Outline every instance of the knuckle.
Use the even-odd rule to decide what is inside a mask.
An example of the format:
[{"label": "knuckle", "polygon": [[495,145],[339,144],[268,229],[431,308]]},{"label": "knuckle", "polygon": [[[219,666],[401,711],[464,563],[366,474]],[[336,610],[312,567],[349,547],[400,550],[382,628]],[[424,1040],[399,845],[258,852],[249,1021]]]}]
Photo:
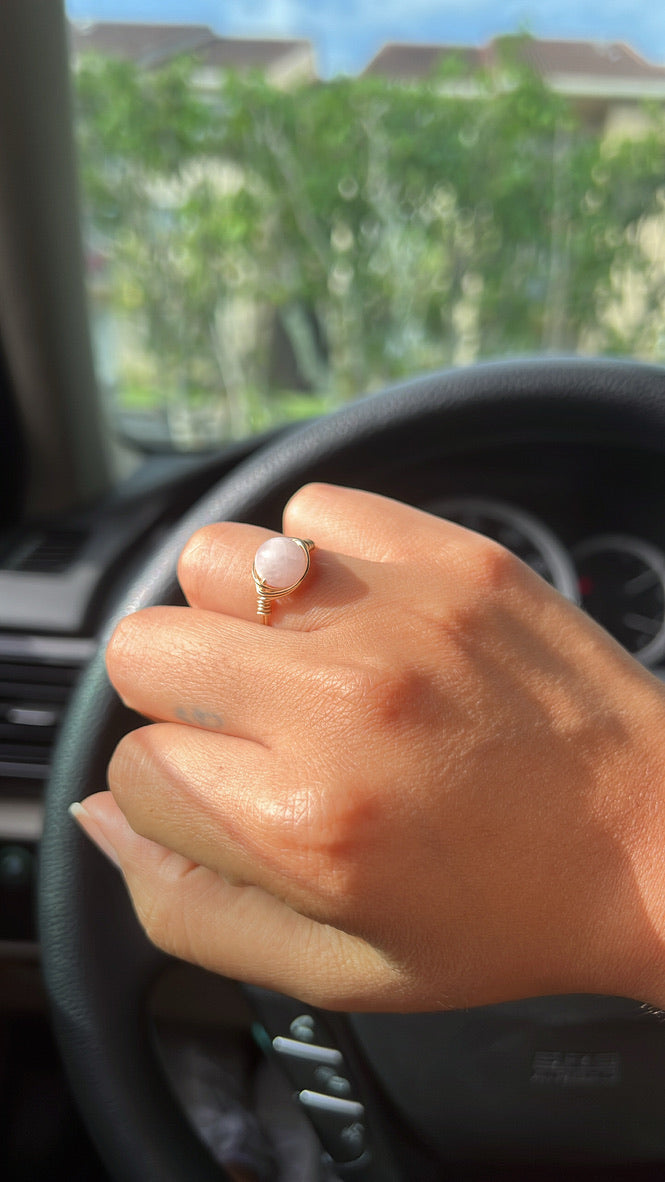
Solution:
[{"label": "knuckle", "polygon": [[192,907],[192,895],[188,887],[188,879],[200,873],[195,865],[183,875],[181,868],[173,864],[173,855],[167,850],[162,850],[157,861],[149,858],[149,870],[144,860],[129,867],[126,872],[127,881],[136,915],[147,936],[156,947],[169,954],[189,961],[198,962],[201,950],[200,925],[196,917],[201,913],[196,906]]},{"label": "knuckle", "polygon": [[406,666],[385,666],[375,671],[374,675],[365,688],[364,699],[364,710],[369,719],[382,730],[396,728],[406,717],[410,718],[419,712],[427,680],[417,669]]},{"label": "knuckle", "polygon": [[179,912],[173,907],[173,901],[170,895],[158,890],[144,891],[134,898],[134,904],[139,921],[151,943],[167,954],[187,958],[186,953],[182,946],[182,935]]},{"label": "knuckle", "polygon": [[137,917],[141,925],[151,942],[165,951],[170,951],[167,947],[167,933],[163,922],[164,910],[162,905],[160,892],[147,892],[143,891],[139,894],[135,893],[133,898]]},{"label": "knuckle", "polygon": [[110,790],[123,811],[128,814],[134,794],[134,789],[144,781],[151,761],[149,739],[154,727],[150,725],[130,732],[123,737],[116,746],[108,766],[107,777]]},{"label": "knuckle", "polygon": [[419,710],[428,683],[424,674],[411,665],[394,662],[375,660],[370,664],[350,667],[338,672],[335,697],[339,722],[348,734],[349,724],[372,731],[381,731],[393,727],[401,720]]},{"label": "knuckle", "polygon": [[298,791],[291,790],[285,793],[264,812],[261,819],[261,837],[262,853],[267,860],[276,862],[279,871],[288,879],[314,892],[317,897],[331,874],[337,873],[342,865],[341,855],[342,835],[335,814],[339,809],[332,806],[325,789],[312,787]]},{"label": "knuckle", "polygon": [[142,672],[146,669],[149,657],[153,650],[155,638],[159,636],[160,618],[164,609],[150,606],[125,617],[117,624],[108,644],[105,656],[108,675],[116,690],[127,705],[132,704],[130,699]]},{"label": "knuckle", "polygon": [[116,626],[108,643],[106,653],[106,665],[110,678],[114,681],[123,671],[128,659],[131,659],[136,638],[136,621],[137,613],[133,613],[120,620]]},{"label": "knuckle", "polygon": [[219,539],[220,526],[206,526],[196,531],[185,545],[178,562],[178,578],[182,586],[195,593],[200,589],[210,568],[214,563],[214,552]]},{"label": "knuckle", "polygon": [[486,538],[479,538],[472,545],[471,559],[473,579],[477,589],[487,595],[498,596],[513,587],[518,577],[521,568],[518,558],[498,543]]},{"label": "knuckle", "polygon": [[302,487],[290,498],[285,507],[283,515],[284,532],[288,534],[300,530],[319,515],[323,506],[329,505],[334,498],[335,490],[332,486],[319,482],[310,482]]},{"label": "knuckle", "polygon": [[292,793],[272,815],[266,836],[272,850],[279,850],[279,869],[287,879],[304,889],[317,908],[322,907],[327,920],[334,922],[344,916],[355,896],[358,873],[375,820],[376,806],[360,772],[353,776],[345,772],[335,783],[310,789],[297,795]]}]

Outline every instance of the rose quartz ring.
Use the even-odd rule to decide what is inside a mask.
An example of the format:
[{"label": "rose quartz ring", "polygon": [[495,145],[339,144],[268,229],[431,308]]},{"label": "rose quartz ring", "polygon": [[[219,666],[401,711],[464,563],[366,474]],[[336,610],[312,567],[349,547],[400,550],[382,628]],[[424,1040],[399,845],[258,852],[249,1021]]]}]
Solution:
[{"label": "rose quartz ring", "polygon": [[275,536],[262,544],[258,549],[255,556],[252,572],[258,598],[257,613],[263,624],[269,624],[273,599],[288,595],[297,589],[306,577],[310,567],[310,554],[315,545],[311,540],[279,536]]}]

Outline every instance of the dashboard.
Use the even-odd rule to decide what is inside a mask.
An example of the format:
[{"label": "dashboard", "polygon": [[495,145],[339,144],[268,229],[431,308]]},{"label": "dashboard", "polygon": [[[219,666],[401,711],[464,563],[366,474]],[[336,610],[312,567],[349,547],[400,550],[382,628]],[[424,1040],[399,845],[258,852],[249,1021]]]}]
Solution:
[{"label": "dashboard", "polygon": [[495,540],[512,552],[568,599],[581,607],[646,667],[657,666],[665,657],[665,552],[658,546],[638,535],[627,533],[601,532],[582,539],[570,551],[539,518],[512,505],[494,499],[459,498],[428,506],[431,511]]},{"label": "dashboard", "polygon": [[104,623],[136,569],[188,508],[247,453],[246,447],[230,449],[222,458],[148,457],[140,469],[103,501],[67,514],[0,527],[0,959],[37,956],[35,898],[38,849],[43,823],[43,800],[55,745],[78,679],[98,649]]},{"label": "dashboard", "polygon": [[550,444],[541,446],[519,446],[446,461],[445,471],[420,470],[416,479],[418,487],[407,496],[403,480],[396,494],[499,542],[590,615],[643,664],[658,674],[665,670],[665,481],[661,458],[628,450]]}]

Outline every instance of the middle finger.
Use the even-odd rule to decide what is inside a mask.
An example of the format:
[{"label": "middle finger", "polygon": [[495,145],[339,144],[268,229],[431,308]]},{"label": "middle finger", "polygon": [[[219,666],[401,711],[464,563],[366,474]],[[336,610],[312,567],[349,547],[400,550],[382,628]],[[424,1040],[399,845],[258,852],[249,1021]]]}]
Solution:
[{"label": "middle finger", "polygon": [[120,621],[107,650],[107,666],[111,680],[125,703],[136,712],[154,720],[183,723],[252,740],[270,746],[276,737],[284,732],[303,691],[311,694],[312,661],[305,659],[303,647],[306,638],[292,632],[256,626],[245,621],[204,610],[173,607],[153,607],[133,614]]}]

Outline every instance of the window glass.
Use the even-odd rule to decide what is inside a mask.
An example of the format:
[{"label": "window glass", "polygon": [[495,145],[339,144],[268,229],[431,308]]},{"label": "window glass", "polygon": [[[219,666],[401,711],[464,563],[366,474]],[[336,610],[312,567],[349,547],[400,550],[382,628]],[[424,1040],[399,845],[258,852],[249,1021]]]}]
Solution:
[{"label": "window glass", "polygon": [[149,443],[182,448],[216,447],[280,423],[328,411],[349,399],[425,370],[511,355],[559,353],[628,355],[662,361],[665,356],[665,64],[665,22],[652,2],[586,6],[583,21],[573,5],[496,3],[357,2],[137,5],[70,1],[69,16],[91,318],[101,387],[123,431]]}]

